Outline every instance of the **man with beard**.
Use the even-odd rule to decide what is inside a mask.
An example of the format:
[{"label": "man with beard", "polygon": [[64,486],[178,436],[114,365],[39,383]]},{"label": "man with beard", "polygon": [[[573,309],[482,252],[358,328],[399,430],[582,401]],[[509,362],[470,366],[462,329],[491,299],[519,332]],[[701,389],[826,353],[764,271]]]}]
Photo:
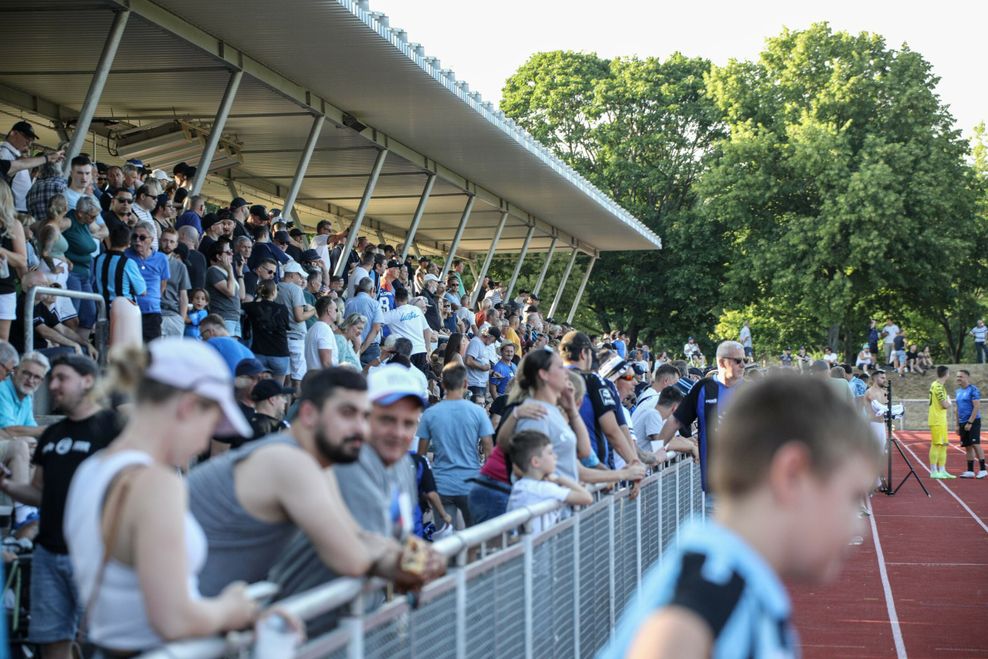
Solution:
[{"label": "man with beard", "polygon": [[[416,470],[408,452],[414,439],[426,398],[418,381],[409,368],[395,364],[379,367],[368,378],[371,406],[368,441],[361,447],[357,461],[337,466],[334,472],[346,507],[363,530],[402,542],[411,534],[417,495]],[[272,570],[268,580],[279,584],[279,598],[288,597],[332,580],[338,575],[323,565],[315,548],[308,538],[298,535]],[[318,619],[307,624],[309,634],[319,634],[329,619]]]},{"label": "man with beard", "polygon": [[200,575],[199,589],[204,596],[213,596],[234,581],[254,582],[264,578],[299,529],[310,539],[321,560],[337,574],[348,576],[372,574],[395,580],[405,588],[419,587],[429,578],[440,573],[445,563],[436,554],[429,552],[427,569],[421,574],[411,574],[400,570],[403,548],[394,540],[362,531],[341,502],[341,495],[332,466],[356,461],[366,434],[369,405],[366,380],[361,374],[345,368],[329,368],[308,377],[302,385],[298,409],[289,431],[251,442],[195,467],[189,475],[189,503],[191,511],[203,529],[208,545],[208,557]]},{"label": "man with beard", "polygon": [[98,378],[98,366],[92,359],[79,355],[65,355],[54,360],[49,387],[51,401],[56,411],[67,415],[63,420],[47,428],[40,438],[33,457],[35,472],[31,483],[16,483],[0,478],[0,489],[16,501],[40,508],[40,529],[36,538],[32,562],[29,641],[41,645],[41,655],[47,659],[69,659],[72,655],[71,646],[76,634],[82,608],[73,580],[72,569],[62,529],[64,508],[69,486],[76,469],[89,456],[107,446],[119,433],[118,417],[112,410],[101,409],[91,395]]}]

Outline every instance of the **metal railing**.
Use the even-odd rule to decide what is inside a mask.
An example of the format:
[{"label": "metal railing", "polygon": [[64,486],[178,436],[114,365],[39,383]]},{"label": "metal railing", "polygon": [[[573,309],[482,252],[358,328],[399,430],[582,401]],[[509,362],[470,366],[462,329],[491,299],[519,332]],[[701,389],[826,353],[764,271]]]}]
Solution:
[{"label": "metal railing", "polygon": [[[385,586],[380,579],[341,578],[277,603],[279,608],[305,621],[335,610],[342,615],[337,629],[310,640],[297,651],[297,659],[427,657],[431,659],[481,657],[592,657],[607,641],[625,605],[636,592],[646,571],[659,560],[683,523],[705,513],[698,465],[680,458],[643,480],[639,496],[632,499],[628,488],[609,493],[597,492],[597,501],[540,534],[525,533],[526,527],[533,519],[562,506],[551,500],[510,512],[435,542],[432,547],[455,562],[447,575],[425,587],[415,601],[398,597],[371,612],[365,604]],[[147,659],[214,659],[249,655],[254,633],[247,631],[214,638],[173,643],[143,655]]]},{"label": "metal railing", "polygon": [[95,302],[98,308],[96,328],[94,328],[96,343],[96,348],[100,364],[105,366],[106,352],[106,346],[108,339],[106,302],[101,294],[58,288],[37,286],[25,290],[24,327],[24,343],[25,353],[34,350],[34,310],[37,295],[49,295],[74,299],[87,300]]}]

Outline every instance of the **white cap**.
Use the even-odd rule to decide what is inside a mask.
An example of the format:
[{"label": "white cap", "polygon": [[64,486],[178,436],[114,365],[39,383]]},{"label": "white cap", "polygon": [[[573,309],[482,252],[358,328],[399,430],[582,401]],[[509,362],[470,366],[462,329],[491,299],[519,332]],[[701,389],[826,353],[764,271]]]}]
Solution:
[{"label": "white cap", "polygon": [[387,406],[393,404],[404,397],[412,397],[418,399],[424,407],[428,402],[419,379],[412,373],[410,368],[397,364],[391,364],[382,366],[371,371],[368,376],[368,392],[371,402]]},{"label": "white cap", "polygon": [[283,271],[285,274],[292,273],[303,275],[307,274],[300,264],[293,260],[286,263],[283,267]]},{"label": "white cap", "polygon": [[436,275],[429,273],[424,276],[423,281],[425,283],[431,282],[433,281],[438,282],[441,280]]},{"label": "white cap", "polygon": [[162,169],[156,169],[151,172],[151,177],[160,181],[170,181],[171,177]]},{"label": "white cap", "polygon": [[615,354],[599,367],[598,372],[601,377],[615,381],[624,374],[628,369],[628,364],[619,354]]},{"label": "white cap", "polygon": [[218,436],[236,436],[249,437],[252,433],[251,428],[236,402],[234,395],[234,380],[227,365],[217,351],[204,342],[181,337],[171,337],[154,340],[149,345],[151,359],[145,375],[158,382],[191,392],[220,405],[223,417],[214,432]]}]

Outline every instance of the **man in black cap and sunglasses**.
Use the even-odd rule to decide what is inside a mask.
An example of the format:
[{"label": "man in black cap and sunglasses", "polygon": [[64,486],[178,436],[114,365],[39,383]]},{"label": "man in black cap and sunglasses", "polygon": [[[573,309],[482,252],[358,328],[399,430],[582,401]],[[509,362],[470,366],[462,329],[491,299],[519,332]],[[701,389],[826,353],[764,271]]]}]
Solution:
[{"label": "man in black cap and sunglasses", "polygon": [[[30,123],[23,121],[18,121],[13,126],[0,146],[0,159],[4,160],[15,161],[19,159],[29,151],[31,146],[37,137]],[[27,212],[26,196],[32,184],[32,179],[30,173],[27,169],[22,169],[11,177],[11,187],[14,197],[15,208],[19,212]]]}]

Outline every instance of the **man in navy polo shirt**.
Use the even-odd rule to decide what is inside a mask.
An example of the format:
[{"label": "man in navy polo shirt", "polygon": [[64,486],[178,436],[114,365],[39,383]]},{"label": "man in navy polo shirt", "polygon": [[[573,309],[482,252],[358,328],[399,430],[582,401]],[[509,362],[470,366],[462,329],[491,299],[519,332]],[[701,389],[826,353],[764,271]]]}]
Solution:
[{"label": "man in navy polo shirt", "polygon": [[[717,423],[726,411],[735,392],[743,380],[745,357],[743,345],[735,341],[725,341],[720,344],[716,351],[717,372],[711,376],[703,378],[692,387],[684,400],[663,427],[658,440],[668,443],[678,430],[685,428],[689,429],[694,421],[698,421],[698,453],[701,469],[701,481],[704,492],[709,493],[707,476],[710,448],[711,444],[716,444]],[[709,495],[706,500],[709,508],[712,503],[712,499]]]}]

